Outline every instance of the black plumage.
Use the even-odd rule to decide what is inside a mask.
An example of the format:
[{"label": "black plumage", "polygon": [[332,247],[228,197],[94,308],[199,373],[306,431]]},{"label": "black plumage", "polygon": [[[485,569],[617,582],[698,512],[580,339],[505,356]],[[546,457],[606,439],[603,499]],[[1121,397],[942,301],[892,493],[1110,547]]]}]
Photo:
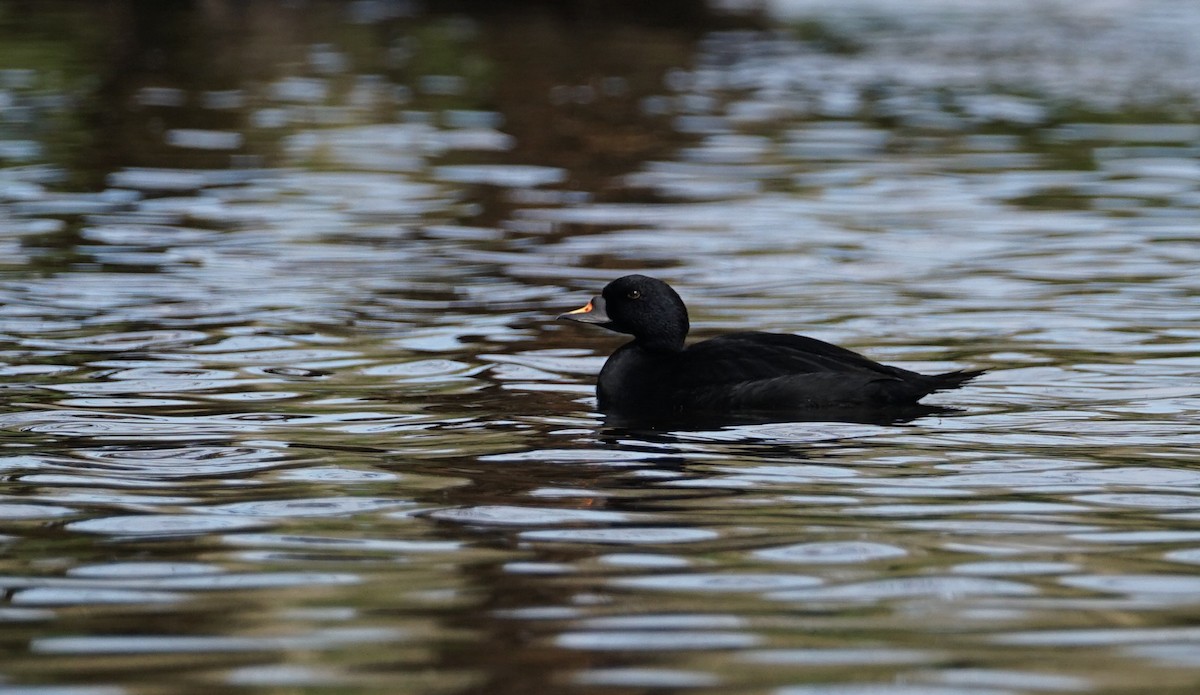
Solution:
[{"label": "black plumage", "polygon": [[796,413],[838,409],[847,410],[893,409],[912,406],[929,393],[957,388],[984,372],[976,370],[927,375],[875,362],[857,353],[816,339],[796,335],[759,332],[734,333],[684,346],[689,327],[686,305],[668,284],[644,275],[629,275],[610,282],[588,305],[558,318],[599,325],[634,337],[611,355],[602,369],[597,382],[598,407],[605,413],[643,414],[667,417],[691,414]]}]

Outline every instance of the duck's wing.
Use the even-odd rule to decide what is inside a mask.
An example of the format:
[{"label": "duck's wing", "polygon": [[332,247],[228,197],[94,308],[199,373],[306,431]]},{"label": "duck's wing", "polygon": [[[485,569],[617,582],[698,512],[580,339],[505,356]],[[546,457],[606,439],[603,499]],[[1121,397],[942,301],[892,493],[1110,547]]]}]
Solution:
[{"label": "duck's wing", "polygon": [[935,391],[957,388],[983,372],[964,371],[927,375],[876,362],[850,350],[815,339],[796,335],[764,333],[737,333],[694,344],[685,350],[674,377],[678,390],[686,393],[686,401],[702,408],[723,409],[815,408],[837,406],[881,406],[910,404]]},{"label": "duck's wing", "polygon": [[806,336],[757,332],[730,334],[693,344],[684,350],[680,365],[687,373],[685,378],[695,383],[742,383],[805,375],[855,375],[864,381],[904,379],[921,376],[914,372],[878,363],[850,350]]}]

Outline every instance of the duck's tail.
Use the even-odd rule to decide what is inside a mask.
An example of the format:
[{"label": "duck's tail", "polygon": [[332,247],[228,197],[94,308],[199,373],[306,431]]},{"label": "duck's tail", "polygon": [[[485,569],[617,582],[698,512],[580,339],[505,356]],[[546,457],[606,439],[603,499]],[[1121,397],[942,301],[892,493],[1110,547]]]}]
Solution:
[{"label": "duck's tail", "polygon": [[934,375],[930,378],[935,382],[931,392],[956,389],[986,372],[986,370],[960,370]]}]

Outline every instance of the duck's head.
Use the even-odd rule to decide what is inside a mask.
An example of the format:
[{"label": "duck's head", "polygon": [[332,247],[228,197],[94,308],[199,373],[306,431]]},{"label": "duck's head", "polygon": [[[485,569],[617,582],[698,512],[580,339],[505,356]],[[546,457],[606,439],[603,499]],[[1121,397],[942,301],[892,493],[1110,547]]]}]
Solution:
[{"label": "duck's head", "polygon": [[679,295],[666,282],[643,275],[628,275],[612,281],[584,307],[561,315],[557,318],[598,325],[619,332],[633,335],[636,342],[647,348],[681,350],[689,328],[687,309]]}]

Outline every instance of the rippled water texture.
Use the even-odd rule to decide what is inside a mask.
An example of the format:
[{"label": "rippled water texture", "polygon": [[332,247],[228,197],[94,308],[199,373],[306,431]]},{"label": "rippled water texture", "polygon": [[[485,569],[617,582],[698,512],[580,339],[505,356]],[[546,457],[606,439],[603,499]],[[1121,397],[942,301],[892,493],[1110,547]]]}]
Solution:
[{"label": "rippled water texture", "polygon": [[[1152,0],[1085,3],[796,2],[776,15],[730,17],[696,3],[664,3],[630,13],[581,1],[562,11],[511,5],[458,15],[405,3],[24,3],[0,5],[0,560],[0,693],[769,693],[773,695],[1000,695],[1014,693],[1193,693],[1200,685],[1200,118],[1200,12],[1192,3]],[[631,270],[670,280],[690,304],[695,336],[750,329],[804,332],[919,371],[988,367],[985,378],[929,402],[958,409],[898,425],[804,422],[651,431],[614,427],[594,412],[593,377],[621,337],[551,320]]]}]

